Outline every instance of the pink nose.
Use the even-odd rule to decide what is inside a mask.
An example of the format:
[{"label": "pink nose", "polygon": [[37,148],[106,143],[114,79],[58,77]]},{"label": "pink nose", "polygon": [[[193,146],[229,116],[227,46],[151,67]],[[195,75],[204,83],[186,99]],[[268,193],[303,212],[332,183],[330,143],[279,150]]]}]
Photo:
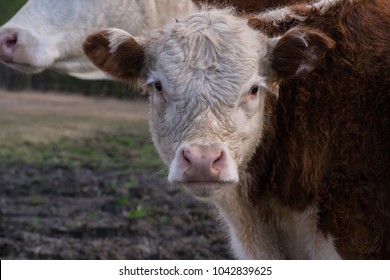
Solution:
[{"label": "pink nose", "polygon": [[12,62],[13,58],[13,54],[16,47],[17,41],[18,40],[16,32],[6,31],[4,33],[0,33],[0,59],[4,61],[5,62]]},{"label": "pink nose", "polygon": [[226,164],[226,155],[224,151],[218,147],[212,146],[195,145],[191,145],[191,146],[183,148],[180,157],[179,165],[185,175],[188,182],[218,182],[221,178],[221,174]]}]

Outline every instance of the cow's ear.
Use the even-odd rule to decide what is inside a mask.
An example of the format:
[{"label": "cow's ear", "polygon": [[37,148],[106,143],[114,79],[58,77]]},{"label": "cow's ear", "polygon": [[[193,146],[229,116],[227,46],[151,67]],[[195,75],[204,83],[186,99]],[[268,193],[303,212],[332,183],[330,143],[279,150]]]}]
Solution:
[{"label": "cow's ear", "polygon": [[115,29],[110,29],[98,32],[97,32],[88,36],[83,43],[83,49],[88,58],[100,69],[104,72],[117,79],[126,81],[131,80],[135,80],[139,78],[144,67],[145,61],[145,53],[144,46],[129,34],[123,30]]},{"label": "cow's ear", "polygon": [[273,39],[272,43],[273,46],[270,61],[271,59],[271,67],[276,74],[276,76],[280,79],[290,78],[298,76],[301,74],[309,72],[322,62],[327,52],[335,47],[335,41],[319,30],[302,27],[298,27],[288,30],[283,36]]}]

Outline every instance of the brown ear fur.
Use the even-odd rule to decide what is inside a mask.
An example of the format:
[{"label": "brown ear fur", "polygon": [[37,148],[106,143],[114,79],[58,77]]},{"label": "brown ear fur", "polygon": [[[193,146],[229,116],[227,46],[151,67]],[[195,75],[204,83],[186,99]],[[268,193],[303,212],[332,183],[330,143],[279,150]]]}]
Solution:
[{"label": "brown ear fur", "polygon": [[144,65],[145,57],[144,47],[137,43],[134,38],[130,37],[119,45],[114,52],[111,50],[109,38],[110,38],[110,31],[101,31],[88,36],[84,42],[83,47],[84,52],[91,61],[100,69],[117,79],[126,80],[139,78]]},{"label": "brown ear fur", "polygon": [[278,78],[285,79],[294,77],[302,73],[309,72],[322,62],[327,52],[335,46],[335,41],[320,31],[315,29],[311,29],[306,27],[297,27],[299,28],[294,28],[286,32],[279,40],[276,44],[272,53],[271,60],[271,66],[277,75]]}]

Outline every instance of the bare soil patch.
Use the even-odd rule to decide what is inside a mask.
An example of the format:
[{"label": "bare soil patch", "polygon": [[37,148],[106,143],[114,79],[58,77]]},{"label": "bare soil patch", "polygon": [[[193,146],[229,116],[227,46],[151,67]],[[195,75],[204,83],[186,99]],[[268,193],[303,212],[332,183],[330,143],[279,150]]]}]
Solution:
[{"label": "bare soil patch", "polygon": [[[205,205],[184,197],[179,192],[168,189],[164,179],[157,175],[143,172],[118,176],[115,171],[86,169],[74,170],[65,166],[53,166],[37,167],[25,165],[12,165],[0,171],[0,206],[0,259],[220,259],[229,258],[224,237],[216,227],[216,223],[210,216],[210,209]],[[115,184],[119,185],[131,180],[136,180],[136,184],[127,190],[118,191],[113,188]]]}]

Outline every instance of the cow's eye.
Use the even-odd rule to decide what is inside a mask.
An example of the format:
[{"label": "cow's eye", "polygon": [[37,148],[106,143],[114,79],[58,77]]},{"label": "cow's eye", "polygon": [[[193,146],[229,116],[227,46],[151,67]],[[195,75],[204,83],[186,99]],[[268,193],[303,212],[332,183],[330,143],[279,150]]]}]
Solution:
[{"label": "cow's eye", "polygon": [[258,91],[259,91],[259,87],[256,85],[252,86],[252,87],[250,91],[250,94],[253,95],[257,95]]},{"label": "cow's eye", "polygon": [[244,102],[247,103],[251,101],[253,101],[257,99],[258,94],[259,90],[259,86],[257,85],[253,85],[245,96],[244,98]]},{"label": "cow's eye", "polygon": [[160,92],[162,91],[162,83],[160,81],[156,81],[154,85],[157,91]]},{"label": "cow's eye", "polygon": [[156,94],[160,99],[161,101],[166,102],[165,93],[164,95],[162,84],[160,81],[156,81],[154,84],[155,90],[156,88],[157,94]]}]

